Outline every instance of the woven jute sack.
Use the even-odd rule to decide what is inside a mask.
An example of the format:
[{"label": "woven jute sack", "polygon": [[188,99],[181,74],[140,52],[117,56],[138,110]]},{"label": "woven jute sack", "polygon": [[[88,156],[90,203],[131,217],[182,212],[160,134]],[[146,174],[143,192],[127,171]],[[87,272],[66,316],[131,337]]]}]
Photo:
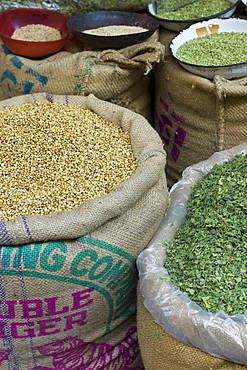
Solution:
[{"label": "woven jute sack", "polygon": [[153,113],[151,108],[152,104],[151,78],[154,65],[160,62],[164,54],[164,46],[156,40],[154,35],[144,43],[137,44],[118,50],[113,49],[87,50],[88,46],[77,42],[73,37],[69,39],[63,50],[45,59],[37,60],[26,58],[12,54],[0,40],[0,100],[22,95],[45,92],[60,95],[79,95],[86,96],[91,93],[100,99],[108,101],[127,108],[142,115],[151,123]]},{"label": "woven jute sack", "polygon": [[216,151],[227,149],[247,141],[246,113],[247,109],[247,77],[229,80],[218,75],[212,80],[195,75],[185,70],[171,55],[169,51],[169,43],[176,33],[170,31],[160,30],[160,40],[166,47],[165,60],[156,65],[154,72],[155,76],[155,121],[154,126],[164,142],[164,147],[167,153],[167,161],[166,172],[168,185],[171,186],[179,180],[184,169],[198,161],[206,159]]},{"label": "woven jute sack", "polygon": [[0,365],[2,370],[33,370],[68,369],[73,370],[92,369],[141,370],[142,366],[137,338],[136,321],[136,288],[138,276],[136,266],[136,257],[145,247],[154,234],[168,206],[169,198],[164,170],[166,158],[161,139],[145,118],[127,109],[99,99],[90,93],[89,97],[53,95],[42,93],[11,98],[0,102],[0,107],[38,102],[66,103],[72,105],[81,105],[95,112],[105,119],[118,125],[130,134],[132,149],[138,165],[136,171],[127,179],[109,193],[88,200],[72,210],[59,212],[48,215],[30,215],[18,217],[11,221],[1,222],[0,234],[1,248],[0,292],[1,296],[0,327],[1,346],[0,351]]},{"label": "woven jute sack", "polygon": [[14,8],[37,8],[53,10],[58,11],[69,17],[80,13],[96,11],[107,10],[130,11],[138,11],[142,10],[146,8],[150,2],[150,0],[125,0],[121,2],[117,0],[55,0],[20,0],[1,0],[0,7],[0,13],[6,10]]},{"label": "woven jute sack", "polygon": [[141,252],[137,259],[137,265],[140,280],[138,292],[137,315],[137,328],[140,347],[145,370],[214,370],[219,369],[236,370],[247,369],[247,316],[242,314],[230,316],[221,311],[215,314],[205,311],[186,296],[169,281],[169,276],[165,266],[166,257],[165,242],[170,242],[183,222],[186,211],[186,205],[194,185],[213,168],[214,164],[220,164],[237,154],[247,153],[247,143],[222,151],[216,152],[207,159],[189,167],[183,172],[182,179],[173,186],[170,191],[170,206],[157,231],[145,250]]},{"label": "woven jute sack", "polygon": [[139,288],[137,291],[137,305],[138,309],[137,314],[137,325],[139,345],[146,370],[227,370],[242,370],[247,369],[247,366],[235,363],[218,358],[207,353],[198,348],[190,346],[168,334],[154,319],[151,313],[144,307],[143,298]]}]

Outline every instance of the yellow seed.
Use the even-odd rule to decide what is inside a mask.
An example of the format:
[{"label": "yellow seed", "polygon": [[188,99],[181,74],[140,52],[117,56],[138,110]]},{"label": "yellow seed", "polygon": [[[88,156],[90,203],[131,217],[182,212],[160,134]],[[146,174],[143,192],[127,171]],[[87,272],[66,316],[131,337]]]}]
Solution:
[{"label": "yellow seed", "polygon": [[17,216],[31,214],[47,214],[57,211],[72,209],[88,199],[108,193],[125,180],[135,171],[136,165],[131,146],[129,134],[123,131],[121,127],[106,121],[93,112],[83,107],[63,104],[45,103],[36,103],[5,107],[0,111],[0,221],[11,220]]}]

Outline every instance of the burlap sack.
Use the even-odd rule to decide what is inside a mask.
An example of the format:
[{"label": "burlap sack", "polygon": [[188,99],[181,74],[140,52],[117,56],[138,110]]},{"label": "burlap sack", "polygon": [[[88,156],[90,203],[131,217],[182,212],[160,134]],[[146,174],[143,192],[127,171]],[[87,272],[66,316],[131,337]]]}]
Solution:
[{"label": "burlap sack", "polygon": [[164,46],[160,43],[151,38],[146,42],[138,44],[119,50],[92,50],[84,51],[84,45],[71,38],[63,50],[43,60],[35,60],[22,57],[12,54],[0,40],[0,100],[22,95],[45,92],[52,94],[65,95],[81,95],[86,96],[91,93],[100,99],[108,101],[127,108],[144,116],[150,122],[152,121],[151,92],[151,72],[155,64],[162,59],[164,52]]},{"label": "burlap sack", "polygon": [[198,348],[190,346],[168,334],[154,319],[150,312],[146,308],[143,303],[143,298],[138,285],[137,296],[137,324],[138,338],[142,357],[144,362],[145,370],[226,370],[242,370],[247,369],[247,365],[242,365],[224,360],[211,355]]},{"label": "burlap sack", "polygon": [[162,138],[167,155],[167,161],[166,172],[168,185],[171,186],[179,180],[184,169],[198,161],[206,159],[216,151],[223,150],[247,141],[246,113],[247,109],[247,77],[230,80],[217,76],[212,80],[197,76],[187,71],[170,55],[169,42],[177,33],[161,29],[160,34],[160,40],[166,47],[165,61],[157,64],[154,70],[155,78],[155,128]]},{"label": "burlap sack", "polygon": [[0,13],[6,10],[13,8],[18,8],[22,7],[27,8],[35,8],[48,9],[58,11],[64,14],[68,17],[81,13],[88,12],[106,10],[136,11],[142,10],[146,8],[150,2],[150,0],[125,0],[121,2],[117,0],[53,0],[1,0],[0,7]]},{"label": "burlap sack", "polygon": [[68,369],[72,370],[95,369],[138,370],[142,369],[136,330],[136,286],[137,282],[136,257],[145,247],[155,232],[166,210],[169,199],[164,171],[166,156],[158,134],[143,117],[127,109],[98,99],[91,94],[89,97],[52,95],[43,93],[16,97],[0,102],[0,108],[10,105],[17,105],[28,102],[45,101],[85,106],[110,121],[120,126],[130,134],[133,153],[139,165],[132,175],[108,194],[96,197],[84,202],[73,210],[60,212],[49,215],[33,215],[18,217],[12,222],[1,222],[0,234],[1,246],[0,251],[1,255],[0,290],[1,297],[0,326],[1,345],[0,350],[0,365],[2,370],[31,370]]},{"label": "burlap sack", "polygon": [[[137,320],[139,341],[144,364],[146,370],[174,369],[178,370],[187,369],[203,370],[247,368],[247,318],[244,314],[229,316],[220,310],[216,315],[203,310],[174,286],[171,282],[166,280],[169,275],[164,267],[166,256],[164,242],[172,240],[176,231],[184,221],[187,201],[190,196],[192,187],[205,175],[210,171],[214,164],[219,164],[239,153],[247,153],[247,144],[242,144],[227,150],[214,153],[210,158],[187,168],[184,172],[182,179],[171,188],[170,195],[171,201],[168,211],[159,228],[145,250],[141,252],[137,259],[140,281],[140,289],[138,305],[138,316]],[[151,352],[155,353],[155,357],[151,357]]]}]

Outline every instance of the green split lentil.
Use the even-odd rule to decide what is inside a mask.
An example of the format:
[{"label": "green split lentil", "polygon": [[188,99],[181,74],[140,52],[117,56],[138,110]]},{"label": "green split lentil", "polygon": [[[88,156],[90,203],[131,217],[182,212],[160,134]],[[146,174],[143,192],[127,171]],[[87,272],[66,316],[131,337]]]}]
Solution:
[{"label": "green split lentil", "polygon": [[214,33],[192,39],[184,43],[177,49],[176,56],[179,59],[187,63],[204,66],[222,66],[234,64],[247,62],[247,33],[233,32],[216,32]]},{"label": "green split lentil", "polygon": [[167,259],[165,266],[174,285],[205,310],[215,313],[221,310],[230,315],[239,314],[247,314],[247,234],[246,230],[247,218],[247,155],[239,154],[221,165],[215,165],[211,171],[192,188],[192,193],[188,201],[186,220],[178,230],[172,242],[167,245]]},{"label": "green split lentil", "polygon": [[99,195],[107,194],[119,184],[128,178],[136,170],[136,163],[132,151],[129,133],[123,131],[121,127],[105,120],[95,113],[81,106],[50,103],[27,104],[6,107],[0,110],[0,129],[1,133],[0,146],[1,159],[0,168],[0,221],[8,221],[20,215],[37,214],[47,214],[58,211],[72,209],[84,201]]},{"label": "green split lentil", "polygon": [[162,9],[162,11],[167,12],[169,12],[174,11],[178,9],[194,2],[198,0],[161,0],[157,2],[158,8]]},{"label": "green split lentil", "polygon": [[156,16],[164,19],[171,20],[190,20],[202,18],[211,16],[222,12],[231,7],[234,4],[228,0],[198,0],[188,3],[181,7],[171,11],[167,11],[167,0],[162,0],[158,3]]}]

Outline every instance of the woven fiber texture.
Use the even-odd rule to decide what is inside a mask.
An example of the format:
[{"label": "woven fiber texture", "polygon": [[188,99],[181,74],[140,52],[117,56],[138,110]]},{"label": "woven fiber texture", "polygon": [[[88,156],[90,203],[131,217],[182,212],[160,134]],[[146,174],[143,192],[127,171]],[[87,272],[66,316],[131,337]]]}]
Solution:
[{"label": "woven fiber texture", "polygon": [[84,51],[84,45],[73,39],[68,42],[63,50],[43,60],[36,60],[14,55],[0,41],[0,100],[22,95],[46,92],[51,94],[62,95],[76,95],[87,96],[91,93],[100,99],[108,101],[124,107],[142,115],[151,122],[153,113],[151,107],[152,98],[151,89],[151,72],[156,64],[163,58],[164,46],[151,38],[145,42],[118,50],[92,50]]},{"label": "woven fiber texture", "polygon": [[137,296],[137,322],[138,338],[143,362],[146,370],[198,370],[242,370],[247,369],[247,366],[234,363],[218,358],[207,353],[198,348],[190,346],[178,340],[166,332],[160,325],[156,323],[152,315],[145,307],[143,303],[143,298],[138,285]]},{"label": "woven fiber texture", "polygon": [[25,103],[41,102],[64,103],[74,105],[82,105],[121,127],[130,134],[132,149],[136,160],[139,165],[133,174],[108,194],[90,199],[72,210],[59,212],[48,215],[33,215],[17,217],[13,222],[1,222],[0,234],[1,244],[0,252],[1,256],[0,289],[1,298],[0,331],[0,364],[2,370],[10,370],[67,369],[71,370],[90,369],[142,370],[142,366],[136,332],[136,286],[137,282],[136,257],[145,247],[155,232],[167,208],[169,200],[164,169],[166,161],[166,154],[159,136],[145,118],[125,108],[100,100],[91,94],[87,97],[54,95],[42,93],[17,97],[0,102],[0,108],[7,105],[17,105]]},{"label": "woven fiber texture", "polygon": [[167,164],[166,169],[168,185],[171,186],[181,178],[182,171],[187,167],[199,161],[206,159],[216,151],[227,149],[247,141],[246,115],[247,103],[247,77],[230,80],[217,76],[212,80],[201,77],[187,71],[170,55],[168,45],[175,33],[170,31],[162,30],[160,34],[160,40],[166,47],[165,61],[158,64],[154,69],[155,81],[155,127],[164,142],[164,147],[167,153]]}]

